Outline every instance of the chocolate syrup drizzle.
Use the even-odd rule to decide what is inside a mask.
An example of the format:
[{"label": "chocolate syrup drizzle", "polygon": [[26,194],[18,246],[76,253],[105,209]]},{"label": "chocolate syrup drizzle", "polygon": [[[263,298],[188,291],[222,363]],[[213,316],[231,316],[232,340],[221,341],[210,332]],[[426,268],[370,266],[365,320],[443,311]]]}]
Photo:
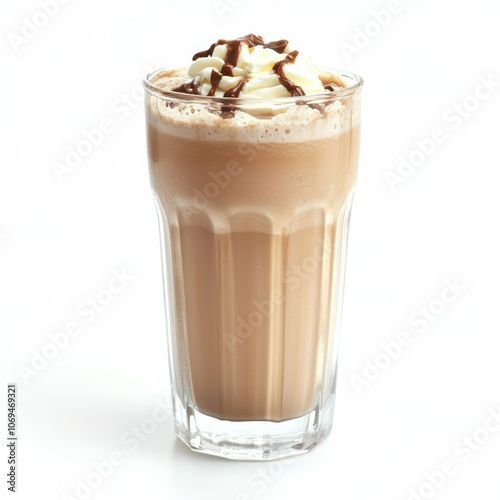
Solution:
[{"label": "chocolate syrup drizzle", "polygon": [[223,97],[238,97],[242,89],[246,82],[245,80],[241,80],[236,86],[228,90],[224,93]]},{"label": "chocolate syrup drizzle", "polygon": [[223,76],[223,73],[221,73],[215,70],[212,70],[211,77],[211,88],[208,94],[208,96],[214,96],[217,88]]},{"label": "chocolate syrup drizzle", "polygon": [[[265,43],[262,37],[250,34],[233,40],[219,39],[217,42],[212,44],[207,50],[196,53],[193,57],[193,61],[206,57],[211,57],[216,47],[220,45],[227,45],[227,51],[225,60],[220,72],[216,70],[212,70],[211,77],[211,87],[207,96],[214,96],[220,82],[223,76],[233,76],[233,69],[237,64],[240,53],[242,43],[246,43],[249,47],[262,46],[283,54],[289,42],[284,39]],[[288,54],[284,59],[276,63],[273,67],[273,71],[278,77],[280,83],[293,97],[306,95],[302,88],[286,77],[284,70],[285,64],[292,64],[295,60],[299,53],[296,49]],[[181,85],[171,90],[187,94],[202,95],[198,88],[202,85],[193,81]],[[247,80],[242,79],[235,87],[227,90],[224,94],[224,97],[229,97],[238,98]],[[228,106],[222,107],[222,117],[229,117],[234,115],[232,108]],[[326,85],[325,89],[333,92],[334,88],[330,85]]]},{"label": "chocolate syrup drizzle", "polygon": [[201,95],[199,91],[200,84],[196,84],[194,79],[191,81],[181,85],[173,90],[174,91],[188,94]]},{"label": "chocolate syrup drizzle", "polygon": [[280,84],[286,88],[290,92],[292,96],[302,96],[306,95],[303,89],[299,86],[295,84],[285,76],[283,66],[286,64],[292,64],[295,60],[299,52],[296,50],[291,52],[282,60],[278,62],[273,66],[273,70],[275,74],[277,74]]}]

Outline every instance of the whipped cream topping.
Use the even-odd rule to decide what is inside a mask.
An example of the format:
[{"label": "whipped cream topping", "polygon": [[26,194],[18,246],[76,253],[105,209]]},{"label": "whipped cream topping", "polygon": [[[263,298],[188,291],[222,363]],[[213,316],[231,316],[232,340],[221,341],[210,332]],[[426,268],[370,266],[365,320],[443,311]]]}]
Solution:
[{"label": "whipped cream topping", "polygon": [[174,89],[174,91],[205,96],[270,98],[311,95],[327,93],[336,90],[332,84],[324,86],[319,76],[320,72],[307,57],[301,54],[286,40],[281,40],[265,43],[262,37],[251,34],[234,40],[219,40],[207,50],[193,55],[193,62],[187,71],[192,80]]}]

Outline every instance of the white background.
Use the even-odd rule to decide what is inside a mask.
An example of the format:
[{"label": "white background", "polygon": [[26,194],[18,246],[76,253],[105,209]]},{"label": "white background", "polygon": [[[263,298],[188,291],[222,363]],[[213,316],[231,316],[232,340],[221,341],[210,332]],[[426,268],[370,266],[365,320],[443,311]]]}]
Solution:
[{"label": "white background", "polygon": [[[1,498],[7,498],[6,383],[18,384],[18,500],[84,498],[77,485],[90,479],[89,499],[164,499],[251,500],[318,498],[401,500],[425,498],[499,500],[500,427],[487,416],[500,410],[499,257],[500,77],[499,0],[416,0],[272,2],[262,0],[182,1],[69,0],[45,20],[38,0],[1,0],[0,23],[1,84],[0,101],[0,315],[2,370],[0,437]],[[151,428],[156,402],[169,399],[166,337],[164,331],[156,218],[149,192],[140,79],[151,69],[184,62],[217,39],[241,36],[253,32],[271,39],[287,38],[319,64],[355,71],[364,77],[362,151],[359,182],[352,218],[336,412],[332,436],[312,453],[292,460],[270,463],[232,462],[192,453],[174,437],[171,417]],[[113,128],[77,167],[58,179],[52,167],[104,120]],[[78,306],[105,289],[114,272],[124,272],[134,278],[94,317],[78,315]],[[74,321],[81,332],[54,354],[52,339]],[[391,190],[386,173],[396,173],[403,158],[419,164]],[[404,331],[411,340],[388,364],[382,345],[393,342]],[[122,437],[141,424],[150,430],[136,450]],[[94,465],[110,458],[122,457],[108,477],[97,476]],[[450,304],[439,301],[447,279],[459,285]],[[446,477],[435,473],[446,461],[454,472]],[[441,130],[441,144],[429,144],[435,128]],[[418,153],[417,140],[427,144],[429,154]],[[54,358],[44,362],[36,354],[44,351]],[[30,30],[24,18],[42,25]],[[416,318],[431,306],[429,319]],[[391,8],[390,18],[376,13]],[[366,369],[370,362],[385,368]]]}]

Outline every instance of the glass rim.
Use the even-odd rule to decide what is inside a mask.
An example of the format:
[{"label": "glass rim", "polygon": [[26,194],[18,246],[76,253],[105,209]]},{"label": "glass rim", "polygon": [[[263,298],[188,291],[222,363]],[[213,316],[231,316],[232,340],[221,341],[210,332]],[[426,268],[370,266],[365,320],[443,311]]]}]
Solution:
[{"label": "glass rim", "polygon": [[162,73],[185,68],[185,66],[171,66],[161,68],[151,72],[143,79],[143,85],[146,92],[151,95],[172,101],[212,104],[217,103],[226,104],[245,104],[258,105],[264,103],[268,104],[285,105],[303,104],[318,101],[332,101],[341,99],[358,93],[362,88],[364,83],[362,78],[358,75],[352,72],[342,70],[332,69],[322,66],[316,66],[320,70],[329,73],[341,78],[345,84],[344,78],[349,79],[352,83],[343,88],[328,93],[314,94],[302,96],[278,97],[265,98],[257,97],[230,97],[208,96],[193,94],[188,94],[160,88],[153,84],[152,80]]}]

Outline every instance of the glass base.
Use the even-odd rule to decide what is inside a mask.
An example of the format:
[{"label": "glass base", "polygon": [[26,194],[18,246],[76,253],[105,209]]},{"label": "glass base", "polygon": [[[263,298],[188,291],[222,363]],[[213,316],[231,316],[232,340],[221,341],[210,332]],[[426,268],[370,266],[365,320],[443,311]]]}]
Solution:
[{"label": "glass base", "polygon": [[187,405],[183,409],[179,401],[174,401],[175,425],[177,434],[184,443],[194,451],[207,454],[235,460],[272,460],[295,456],[306,453],[328,437],[332,428],[334,400],[334,394],[330,394],[326,405],[318,405],[306,415],[281,422],[263,421],[232,421],[222,420],[203,414],[191,405]]}]

